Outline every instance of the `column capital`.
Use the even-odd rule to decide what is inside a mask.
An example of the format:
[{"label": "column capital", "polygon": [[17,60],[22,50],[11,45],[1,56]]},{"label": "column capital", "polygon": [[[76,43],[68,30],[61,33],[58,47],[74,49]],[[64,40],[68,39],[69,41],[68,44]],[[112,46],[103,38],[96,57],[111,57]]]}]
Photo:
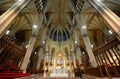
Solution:
[{"label": "column capital", "polygon": [[103,3],[102,2],[98,2],[95,0],[88,0],[89,2],[99,13],[106,21],[108,23],[110,28],[114,30],[118,35],[120,31],[120,18],[112,11]]}]

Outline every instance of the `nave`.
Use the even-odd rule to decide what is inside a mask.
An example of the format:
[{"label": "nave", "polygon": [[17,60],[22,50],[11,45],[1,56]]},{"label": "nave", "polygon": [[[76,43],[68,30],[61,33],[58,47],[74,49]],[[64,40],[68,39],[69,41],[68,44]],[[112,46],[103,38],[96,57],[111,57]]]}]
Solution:
[{"label": "nave", "polygon": [[91,78],[96,79],[109,79],[120,78],[120,7],[120,0],[0,0],[0,79],[29,78],[34,79],[41,78],[46,79],[51,78],[55,78],[62,79],[60,78],[74,79],[82,77],[83,79],[87,79]]}]

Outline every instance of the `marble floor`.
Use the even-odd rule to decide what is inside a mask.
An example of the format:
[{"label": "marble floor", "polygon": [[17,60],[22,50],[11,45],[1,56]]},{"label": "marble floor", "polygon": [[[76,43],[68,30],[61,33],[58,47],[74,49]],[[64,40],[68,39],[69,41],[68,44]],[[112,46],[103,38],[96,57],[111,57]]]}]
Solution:
[{"label": "marble floor", "polygon": [[[29,77],[15,78],[18,79],[110,79],[108,78],[102,78],[91,76],[85,75],[84,74],[82,78],[78,77],[72,78],[68,77],[64,78],[58,77],[60,78],[55,77],[57,78],[53,77],[55,78],[47,77],[46,78],[42,76],[44,75],[42,74],[36,74],[38,75],[33,75]],[[120,77],[114,77],[116,78],[111,78],[114,79],[120,79]]]}]

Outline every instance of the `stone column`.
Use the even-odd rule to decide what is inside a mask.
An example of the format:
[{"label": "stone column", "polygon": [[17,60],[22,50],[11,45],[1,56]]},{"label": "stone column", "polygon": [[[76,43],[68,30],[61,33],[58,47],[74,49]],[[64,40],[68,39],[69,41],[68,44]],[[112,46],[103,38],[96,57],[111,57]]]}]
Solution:
[{"label": "stone column", "polygon": [[67,65],[66,63],[68,61],[66,60],[67,58],[66,54],[64,59],[63,63],[64,62],[63,66],[64,66],[65,69]]},{"label": "stone column", "polygon": [[43,65],[44,73],[44,77],[48,76],[46,74],[47,67],[46,66],[46,58],[47,54],[44,54],[44,67]]},{"label": "stone column", "polygon": [[9,27],[9,25],[14,19],[21,11],[23,8],[24,10],[24,7],[31,1],[29,0],[20,0],[22,1],[18,1],[14,4],[4,13],[0,16],[0,39],[2,36],[6,31]]},{"label": "stone column", "polygon": [[[42,25],[43,17],[42,12],[39,16],[38,14],[33,17],[36,18],[32,21],[27,20],[29,24],[30,22],[31,24],[32,30],[32,34],[30,40],[28,44],[28,49],[27,50],[24,58],[21,66],[21,70],[23,70],[23,72],[26,72],[27,66],[29,62],[30,57],[32,53],[32,51],[34,47],[35,41],[36,43],[36,38],[40,29],[41,23]],[[37,28],[34,27],[35,25],[36,27]]]},{"label": "stone column", "polygon": [[80,47],[77,46],[81,46],[79,45],[80,43],[79,39],[80,40],[78,35],[76,29],[74,29],[74,44],[76,52],[76,58],[78,59],[79,63],[79,65],[82,64],[81,57],[81,52]]},{"label": "stone column", "polygon": [[78,27],[80,30],[81,34],[83,38],[84,43],[89,57],[91,65],[94,67],[97,67],[97,63],[95,59],[95,57],[92,50],[91,45],[87,32],[87,27],[85,23],[85,21],[82,15],[83,14],[76,14],[76,16],[78,23]]},{"label": "stone column", "polygon": [[48,59],[48,70],[50,70],[51,66],[50,65],[51,61],[50,56],[51,58],[50,54],[51,55],[49,52]]},{"label": "stone column", "polygon": [[73,60],[74,68],[76,68],[76,64],[75,53],[71,54],[73,55]]},{"label": "stone column", "polygon": [[74,76],[71,74],[73,73],[72,70],[73,70],[72,67],[71,60],[72,62],[71,58],[71,54],[69,54],[69,58],[68,59],[70,60],[68,60],[70,71],[69,69],[70,75],[70,77]]},{"label": "stone column", "polygon": [[82,54],[81,53],[80,47],[76,47],[76,58],[78,59],[79,63],[79,65],[82,64],[81,57]]},{"label": "stone column", "polygon": [[28,46],[28,49],[27,50],[24,58],[20,69],[24,71],[22,72],[26,72],[27,66],[29,62],[29,61],[33,48],[36,41],[36,37],[35,36],[31,36]]},{"label": "stone column", "polygon": [[77,29],[74,29],[74,37],[73,35],[74,43],[75,45],[79,45],[80,44],[79,37],[77,33]]},{"label": "stone column", "polygon": [[83,37],[84,43],[86,47],[87,52],[90,59],[90,61],[93,67],[97,67],[97,63],[95,59],[95,57],[92,50],[90,41],[88,37],[88,35],[84,37],[83,35]]},{"label": "stone column", "polygon": [[43,48],[40,48],[39,51],[38,56],[38,60],[36,69],[39,69],[40,68],[41,60],[43,57]]},{"label": "stone column", "polygon": [[95,0],[88,0],[91,5],[97,10],[106,21],[110,26],[110,28],[111,28],[118,34],[120,34],[120,18],[113,12],[103,3],[99,1]]},{"label": "stone column", "polygon": [[0,50],[0,54],[3,52],[4,48],[1,48]]}]

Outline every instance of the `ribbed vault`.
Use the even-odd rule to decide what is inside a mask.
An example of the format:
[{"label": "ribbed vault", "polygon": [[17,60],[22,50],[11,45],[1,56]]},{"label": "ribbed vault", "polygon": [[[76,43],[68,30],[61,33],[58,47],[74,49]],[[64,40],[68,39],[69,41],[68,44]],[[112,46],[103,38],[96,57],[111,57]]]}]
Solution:
[{"label": "ribbed vault", "polygon": [[[24,42],[28,42],[28,40],[33,32],[32,26],[36,23],[40,29],[38,33],[35,48],[42,45],[41,40],[45,40],[48,38],[43,38],[43,34],[52,39],[56,41],[59,37],[59,36],[62,37],[61,39],[67,42],[67,39],[72,39],[70,40],[74,41],[72,37],[73,33],[73,29],[79,28],[77,27],[77,23],[78,24],[76,20],[75,14],[79,12],[84,14],[85,20],[87,26],[87,30],[90,40],[92,44],[96,45],[100,44],[103,40],[104,35],[109,35],[108,30],[112,28],[108,28],[109,25],[107,24],[94,8],[92,8],[90,4],[86,1],[82,0],[50,0],[40,1],[42,2],[40,6],[36,3],[40,0],[31,0],[31,1],[27,7],[25,7],[22,11],[14,20],[9,26],[10,26],[9,30],[11,31],[9,35],[13,35],[19,33],[20,33],[22,37],[23,34],[22,31],[26,31],[24,33],[25,37],[24,37],[27,41]],[[103,0],[104,3],[113,11],[119,16],[120,16],[120,9],[117,7],[120,7],[120,1],[116,0]],[[0,15],[1,15],[6,11],[14,4],[16,0],[0,0]],[[79,38],[81,50],[83,48],[85,48],[82,38],[81,33],[80,35],[79,29],[77,29],[78,38]],[[41,26],[40,23],[39,25],[41,16],[44,16],[43,19]],[[45,35],[43,30],[45,30],[47,27],[47,32],[45,32],[46,33]],[[26,33],[29,32],[29,34]],[[54,39],[55,38],[57,39]]]}]

